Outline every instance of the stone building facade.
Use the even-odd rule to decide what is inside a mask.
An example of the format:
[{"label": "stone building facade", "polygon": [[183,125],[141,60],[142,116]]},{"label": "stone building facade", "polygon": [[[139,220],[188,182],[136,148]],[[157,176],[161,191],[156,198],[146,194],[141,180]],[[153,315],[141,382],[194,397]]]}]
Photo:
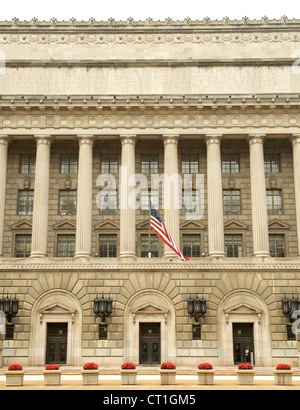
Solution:
[{"label": "stone building facade", "polygon": [[[64,22],[18,21],[0,22],[0,280],[0,293],[19,300],[18,315],[7,322],[5,339],[1,347],[4,366],[16,361],[25,365],[42,365],[53,362],[69,365],[79,365],[92,360],[103,366],[119,365],[126,361],[147,365],[168,361],[181,365],[195,365],[204,360],[218,366],[232,366],[243,361],[252,361],[258,366],[271,366],[283,361],[299,367],[300,343],[289,318],[282,313],[282,299],[298,300],[300,288],[300,76],[297,59],[300,55],[300,21],[284,17],[280,20],[255,20],[191,21],[114,21]],[[154,203],[178,246],[191,260],[184,263],[154,235],[150,236],[148,198],[150,188]],[[171,184],[170,193],[161,185],[155,189],[152,175],[179,175],[183,182],[190,175],[189,191]],[[94,300],[102,297],[112,299],[112,314],[104,320],[94,314]],[[135,174],[143,175],[149,184],[138,196],[139,207],[124,206],[135,193]],[[206,300],[207,314],[192,318],[188,312],[189,297]],[[98,209],[103,188],[115,206],[111,209]],[[116,186],[108,186],[107,175],[112,176]],[[178,208],[172,199],[181,197]],[[171,199],[168,207],[163,206],[165,199]]]}]

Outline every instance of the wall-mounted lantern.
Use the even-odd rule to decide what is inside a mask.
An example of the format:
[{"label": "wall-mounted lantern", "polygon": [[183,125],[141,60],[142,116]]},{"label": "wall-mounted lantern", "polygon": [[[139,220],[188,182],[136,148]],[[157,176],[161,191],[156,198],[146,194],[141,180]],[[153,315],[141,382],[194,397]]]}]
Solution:
[{"label": "wall-mounted lantern", "polygon": [[207,311],[207,302],[203,295],[202,298],[199,299],[198,295],[195,299],[193,299],[190,294],[190,296],[187,302],[187,310],[190,317],[195,319],[195,322],[199,322],[199,317],[203,317],[206,315]]},{"label": "wall-mounted lantern", "polygon": [[292,297],[287,297],[285,294],[282,300],[282,312],[287,319],[288,317],[290,321],[291,321],[295,320],[292,317],[293,313],[296,311],[300,311],[300,300],[297,293],[295,294],[297,295],[292,294]]},{"label": "wall-mounted lantern", "polygon": [[102,292],[102,297],[100,298],[97,297],[93,302],[93,310],[94,314],[96,317],[100,317],[102,322],[105,322],[106,318],[111,316],[112,312],[112,300],[110,296],[106,299],[105,300],[104,296]]},{"label": "wall-mounted lantern", "polygon": [[0,298],[0,311],[3,311],[8,322],[11,323],[13,318],[18,314],[19,308],[19,300],[16,298],[16,294],[14,298],[14,300],[12,296],[9,297],[7,293],[6,298],[4,294],[2,298]]}]

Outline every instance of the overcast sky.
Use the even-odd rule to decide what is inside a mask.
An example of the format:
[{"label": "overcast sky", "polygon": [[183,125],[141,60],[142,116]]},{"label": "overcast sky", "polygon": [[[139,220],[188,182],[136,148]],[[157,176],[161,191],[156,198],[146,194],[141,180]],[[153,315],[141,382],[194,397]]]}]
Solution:
[{"label": "overcast sky", "polygon": [[20,20],[31,20],[31,18],[36,17],[40,20],[48,20],[55,16],[58,20],[69,20],[72,16],[79,20],[88,20],[91,16],[98,20],[107,20],[110,16],[117,20],[127,20],[128,16],[138,20],[144,20],[149,17],[155,20],[163,20],[168,17],[177,20],[182,20],[186,17],[192,18],[193,20],[202,19],[207,16],[213,19],[221,19],[226,16],[235,19],[240,19],[245,16],[258,19],[267,15],[270,19],[275,18],[279,18],[285,15],[291,18],[300,18],[300,0],[237,0],[71,0],[1,0],[0,15],[0,21],[10,20],[16,16]]}]

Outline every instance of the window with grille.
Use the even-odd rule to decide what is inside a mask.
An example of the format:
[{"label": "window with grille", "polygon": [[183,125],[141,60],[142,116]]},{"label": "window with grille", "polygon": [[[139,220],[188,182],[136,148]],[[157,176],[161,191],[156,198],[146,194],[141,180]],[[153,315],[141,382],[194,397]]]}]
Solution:
[{"label": "window with grille", "polygon": [[33,213],[34,192],[35,191],[30,190],[23,190],[18,192],[18,215],[32,215]]},{"label": "window with grille", "polygon": [[57,237],[57,257],[67,258],[68,257],[73,257],[75,253],[75,234],[59,234]]},{"label": "window with grille", "polygon": [[222,156],[222,172],[225,173],[239,173],[240,171],[239,159],[239,155],[229,154],[225,154],[223,155]]},{"label": "window with grille", "polygon": [[233,258],[238,258],[243,256],[243,239],[242,235],[236,234],[226,234],[225,237],[225,253],[226,257]]},{"label": "window with grille", "polygon": [[285,244],[285,235],[283,234],[270,234],[269,236],[270,256],[279,258],[280,257],[285,257],[286,253]]},{"label": "window with grille", "polygon": [[241,203],[240,190],[224,190],[223,193],[223,198],[224,214],[227,215],[237,215],[241,213]]},{"label": "window with grille", "polygon": [[99,238],[99,257],[104,258],[108,258],[117,257],[117,235],[115,234],[101,234]]},{"label": "window with grille", "polygon": [[183,254],[188,257],[200,257],[201,255],[200,242],[200,235],[198,234],[183,234]]},{"label": "window with grille", "polygon": [[159,255],[159,239],[157,235],[153,234],[149,235],[150,234],[142,234],[141,237],[141,257],[147,257],[149,252],[151,252],[151,256],[154,257],[158,257]]},{"label": "window with grille", "polygon": [[62,215],[74,215],[76,214],[76,210],[77,192],[72,190],[68,191],[60,191],[59,194],[59,214]]},{"label": "window with grille", "polygon": [[20,173],[23,174],[33,174],[35,173],[36,161],[35,155],[31,155],[23,154],[20,157]]},{"label": "window with grille", "polygon": [[118,172],[118,155],[116,154],[108,154],[106,155],[102,155],[101,158],[101,173],[104,174],[117,174]]},{"label": "window with grille", "polygon": [[182,213],[183,215],[192,214],[199,215],[200,213],[200,203],[199,190],[185,190],[183,191],[182,192]]},{"label": "window with grille", "polygon": [[76,155],[61,155],[61,159],[60,170],[61,174],[76,174],[78,171],[78,156]]},{"label": "window with grille", "polygon": [[280,158],[280,154],[276,154],[272,155],[266,154],[264,157],[265,172],[268,173],[280,173],[281,171]]},{"label": "window with grille", "polygon": [[15,257],[20,258],[26,258],[30,256],[31,250],[31,234],[17,234],[15,240]]},{"label": "window with grille", "polygon": [[276,215],[280,215],[283,213],[282,204],[282,191],[280,190],[267,190],[266,194],[267,198],[267,210],[268,214]]},{"label": "window with grille", "polygon": [[141,158],[141,173],[145,174],[146,173],[158,173],[159,171],[159,159],[158,155],[154,155],[156,154],[152,155],[142,155]]},{"label": "window with grille", "polygon": [[199,164],[198,155],[182,155],[181,162],[182,173],[185,174],[199,173]]}]

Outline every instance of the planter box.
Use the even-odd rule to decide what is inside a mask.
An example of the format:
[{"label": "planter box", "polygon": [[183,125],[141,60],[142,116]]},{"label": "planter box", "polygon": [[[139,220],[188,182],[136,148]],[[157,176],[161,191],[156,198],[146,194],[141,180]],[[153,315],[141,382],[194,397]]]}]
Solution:
[{"label": "planter box", "polygon": [[167,370],[161,369],[160,372],[160,377],[161,385],[175,385],[176,383],[176,369],[172,370]]},{"label": "planter box", "polygon": [[98,382],[99,370],[82,370],[82,375],[83,385],[98,385]]},{"label": "planter box", "polygon": [[214,375],[215,371],[213,370],[199,370],[198,368],[197,372],[198,376],[198,384],[201,385],[213,385],[214,383]]},{"label": "planter box", "polygon": [[293,384],[293,371],[291,370],[284,370],[286,371],[280,370],[276,370],[275,372],[274,370],[275,381],[275,385],[290,386]]},{"label": "planter box", "polygon": [[23,385],[24,375],[24,370],[22,371],[9,371],[5,372],[6,380],[6,386],[21,386]]},{"label": "planter box", "polygon": [[237,370],[237,381],[239,385],[254,385],[254,377],[255,371],[253,370]]},{"label": "planter box", "polygon": [[132,369],[133,370],[130,369],[126,370],[121,370],[121,379],[122,385],[134,385],[136,384],[137,372],[136,370]]},{"label": "planter box", "polygon": [[44,385],[47,386],[51,386],[60,385],[61,383],[61,371],[59,370],[44,370],[43,375],[44,373]]}]

